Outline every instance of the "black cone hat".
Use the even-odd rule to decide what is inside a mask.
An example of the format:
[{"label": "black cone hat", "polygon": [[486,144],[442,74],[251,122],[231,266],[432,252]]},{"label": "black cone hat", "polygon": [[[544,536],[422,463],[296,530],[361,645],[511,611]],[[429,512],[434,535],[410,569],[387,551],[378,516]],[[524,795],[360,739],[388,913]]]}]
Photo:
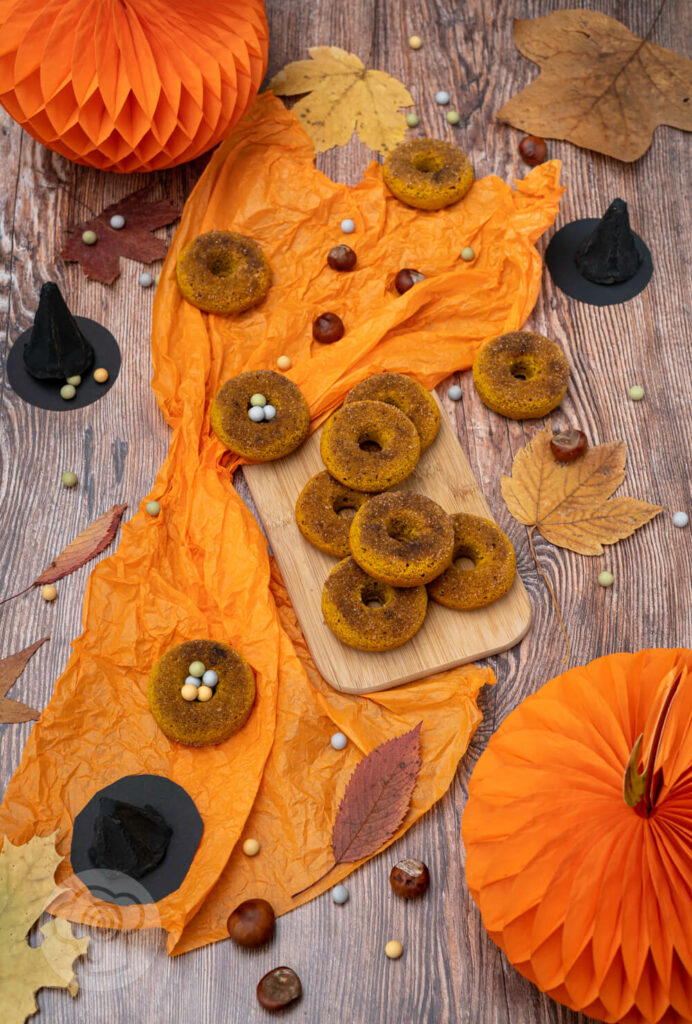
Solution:
[{"label": "black cone hat", "polygon": [[578,247],[575,254],[575,263],[580,274],[588,280],[598,284],[609,285],[628,281],[636,274],[642,262],[642,258],[636,247],[635,238],[630,226],[627,203],[618,198],[613,201],[593,232]]},{"label": "black cone hat", "polygon": [[90,367],[94,357],[94,351],[72,316],[57,285],[53,282],[47,282],[41,288],[38,307],[29,341],[25,344],[23,355],[26,368],[33,377],[40,379],[65,379],[71,376],[80,375]]}]

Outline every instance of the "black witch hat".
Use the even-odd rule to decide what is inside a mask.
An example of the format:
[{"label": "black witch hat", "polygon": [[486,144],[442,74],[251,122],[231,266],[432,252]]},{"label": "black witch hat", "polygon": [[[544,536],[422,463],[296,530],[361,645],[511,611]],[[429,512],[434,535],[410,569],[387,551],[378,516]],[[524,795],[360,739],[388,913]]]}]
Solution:
[{"label": "black witch hat", "polygon": [[85,372],[93,362],[94,350],[83,334],[69,310],[57,285],[53,282],[47,282],[41,288],[38,307],[30,337],[24,348],[23,355],[26,368],[31,375],[38,379],[65,379]]}]

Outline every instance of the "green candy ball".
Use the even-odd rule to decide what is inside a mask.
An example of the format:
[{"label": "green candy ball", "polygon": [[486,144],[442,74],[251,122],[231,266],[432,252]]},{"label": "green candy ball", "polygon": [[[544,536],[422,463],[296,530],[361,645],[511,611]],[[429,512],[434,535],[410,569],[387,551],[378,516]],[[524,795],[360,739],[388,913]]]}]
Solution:
[{"label": "green candy ball", "polygon": [[263,407],[267,405],[267,400],[265,396],[259,393],[256,393],[251,396],[250,401],[250,405],[254,407]]},{"label": "green candy ball", "polygon": [[80,385],[82,381],[81,375],[74,375],[66,378],[66,382],[68,385],[72,385],[76,387]]},{"label": "green candy ball", "polygon": [[406,115],[406,120],[408,127],[413,128],[417,127],[419,124],[419,116],[415,113],[411,112]]},{"label": "green candy ball", "polygon": [[609,588],[613,585],[614,579],[612,572],[605,570],[600,572],[598,576],[598,581],[601,586],[605,588]]},{"label": "green candy ball", "polygon": [[155,517],[159,515],[161,508],[160,502],[154,500],[150,500],[146,505],[146,511],[150,516]]},{"label": "green candy ball", "polygon": [[96,233],[92,230],[85,230],[82,235],[82,240],[84,244],[89,245],[94,245],[97,241],[97,237]]},{"label": "green candy ball", "polygon": [[644,388],[640,385],[634,385],[629,388],[628,394],[630,399],[633,401],[641,401],[644,397]]},{"label": "green candy ball", "polygon": [[468,246],[463,248],[460,255],[463,260],[468,262],[473,260],[475,256],[475,253],[472,247]]},{"label": "green candy ball", "polygon": [[454,126],[459,124],[460,120],[459,114],[455,111],[449,111],[446,115],[446,119],[449,124]]},{"label": "green candy ball", "polygon": [[64,384],[60,389],[60,396],[65,400],[72,400],[76,395],[76,388],[71,384]]},{"label": "green candy ball", "polygon": [[61,480],[63,485],[67,488],[71,488],[77,485],[78,481],[78,477],[74,472],[70,471],[66,471],[62,473]]},{"label": "green candy ball", "polygon": [[205,669],[205,665],[200,661],[193,661],[189,666],[188,672],[192,676],[196,678],[200,678],[204,675]]}]

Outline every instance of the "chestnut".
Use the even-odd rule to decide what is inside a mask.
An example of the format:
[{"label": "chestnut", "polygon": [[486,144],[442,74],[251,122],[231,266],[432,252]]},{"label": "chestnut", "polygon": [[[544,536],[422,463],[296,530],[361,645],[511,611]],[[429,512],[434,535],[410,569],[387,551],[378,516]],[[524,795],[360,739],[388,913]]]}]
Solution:
[{"label": "chestnut", "polygon": [[564,430],[556,434],[551,438],[550,445],[551,451],[556,460],[563,462],[571,462],[581,457],[586,451],[588,447],[588,441],[584,432],[576,428]]},{"label": "chestnut", "polygon": [[302,987],[298,975],[290,967],[282,966],[274,969],[263,976],[257,987],[257,997],[261,1006],[268,1010],[273,1011],[281,1009],[302,996]]},{"label": "chestnut", "polygon": [[346,245],[341,244],[332,248],[328,254],[327,259],[329,267],[335,270],[348,272],[355,268],[357,260],[357,256],[353,249]]},{"label": "chestnut", "polygon": [[410,268],[403,268],[397,274],[394,281],[395,287],[399,294],[402,294],[409,290],[415,284],[425,279],[425,275],[414,269]]},{"label": "chestnut", "polygon": [[265,944],[273,937],[275,925],[275,916],[274,911],[270,903],[263,899],[250,899],[240,904],[231,914],[228,919],[228,929],[229,937],[238,945],[243,947],[254,948]]},{"label": "chestnut", "polygon": [[427,866],[421,861],[414,859],[405,859],[396,863],[393,867],[390,874],[390,883],[393,890],[397,895],[405,899],[412,899],[422,896],[429,889],[430,877]]},{"label": "chestnut", "polygon": [[519,145],[519,153],[523,161],[530,166],[535,166],[545,161],[547,153],[547,148],[544,139],[534,136],[525,136],[521,141]]},{"label": "chestnut", "polygon": [[312,329],[313,337],[317,342],[324,344],[331,344],[341,339],[344,334],[344,326],[342,320],[335,314],[330,312],[326,312],[318,316],[313,323]]}]

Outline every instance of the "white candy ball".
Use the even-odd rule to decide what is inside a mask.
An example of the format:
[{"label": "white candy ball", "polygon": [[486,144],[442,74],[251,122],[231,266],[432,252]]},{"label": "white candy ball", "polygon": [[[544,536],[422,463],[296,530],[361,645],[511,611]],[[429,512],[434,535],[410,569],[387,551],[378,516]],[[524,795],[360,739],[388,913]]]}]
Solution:
[{"label": "white candy ball", "polygon": [[334,903],[340,905],[345,904],[349,898],[349,890],[343,885],[339,884],[332,889],[332,898]]},{"label": "white candy ball", "polygon": [[264,418],[266,422],[272,419],[276,416],[276,410],[274,406],[269,404],[264,407]]},{"label": "white candy ball", "polygon": [[449,93],[443,90],[441,90],[436,93],[435,98],[436,102],[441,105],[447,105],[450,101],[450,97]]},{"label": "white candy ball", "polygon": [[152,286],[154,282],[154,277],[150,274],[145,272],[139,275],[139,282],[140,286],[144,288],[148,288]]},{"label": "white candy ball", "polygon": [[682,511],[679,511],[674,513],[672,517],[672,521],[674,526],[679,528],[683,528],[687,526],[689,522],[688,514]]},{"label": "white candy ball", "polygon": [[355,232],[355,224],[353,220],[349,218],[343,219],[340,226],[343,233],[349,234]]},{"label": "white candy ball", "polygon": [[213,670],[208,670],[203,673],[202,679],[202,683],[209,687],[213,687],[217,685],[218,681],[218,677],[217,673]]},{"label": "white candy ball", "polygon": [[348,740],[345,734],[338,732],[332,735],[330,742],[332,746],[335,750],[343,750],[347,746]]},{"label": "white candy ball", "polygon": [[117,214],[111,217],[109,222],[111,227],[116,230],[120,230],[124,227],[126,222],[124,216]]},{"label": "white candy ball", "polygon": [[451,400],[456,401],[460,400],[462,396],[462,388],[458,385],[452,385],[448,391],[448,396]]},{"label": "white candy ball", "polygon": [[252,406],[248,412],[248,416],[251,421],[258,423],[264,421],[265,417],[265,408],[258,406]]}]

